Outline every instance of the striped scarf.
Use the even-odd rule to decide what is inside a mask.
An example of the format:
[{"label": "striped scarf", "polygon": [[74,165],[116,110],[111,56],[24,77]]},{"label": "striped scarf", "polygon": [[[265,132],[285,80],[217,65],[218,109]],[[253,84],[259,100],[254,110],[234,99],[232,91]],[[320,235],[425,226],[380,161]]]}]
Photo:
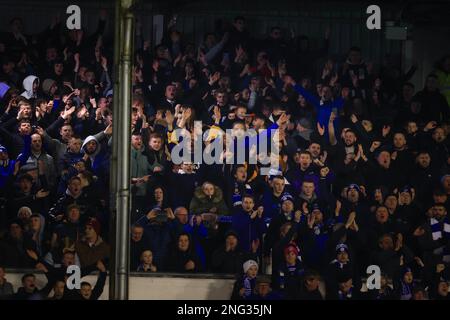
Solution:
[{"label": "striped scarf", "polygon": [[[430,218],[430,224],[432,235],[433,241],[437,241],[441,239],[450,239],[450,222],[446,216],[441,222],[435,218]],[[444,246],[441,246],[433,251],[434,254],[443,256],[443,261],[448,263],[450,260],[450,250]]]},{"label": "striped scarf", "polygon": [[245,288],[244,294],[244,298],[246,298],[250,297],[254,289],[256,282],[255,278],[251,278],[247,276],[244,279],[243,284],[244,290]]}]

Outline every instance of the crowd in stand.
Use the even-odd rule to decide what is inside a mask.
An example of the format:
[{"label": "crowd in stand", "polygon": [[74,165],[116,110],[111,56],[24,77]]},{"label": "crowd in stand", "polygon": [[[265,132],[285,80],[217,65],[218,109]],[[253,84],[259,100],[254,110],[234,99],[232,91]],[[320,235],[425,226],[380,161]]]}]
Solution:
[{"label": "crowd in stand", "polygon": [[[311,48],[308,36],[283,35],[283,29],[273,26],[266,38],[258,39],[247,33],[245,17],[239,17],[205,35],[199,47],[185,39],[172,18],[160,44],[150,44],[137,29],[133,74],[133,102],[131,123],[131,181],[130,270],[139,272],[220,273],[237,275],[232,299],[326,299],[343,300],[366,299],[449,299],[450,261],[450,141],[450,55],[441,58],[421,89],[409,82],[418,66],[402,71],[400,63],[388,54],[379,65],[363,60],[365,53],[355,45],[338,60],[330,59],[329,40],[334,31],[328,29],[319,48]],[[106,12],[101,12],[96,33],[88,34],[87,30],[66,30],[57,17],[43,33],[27,35],[20,17],[10,20],[10,29],[0,37],[0,278],[0,296],[18,299],[46,299],[53,289],[52,299],[97,299],[103,291],[110,252],[109,223],[110,196],[109,187],[112,127],[112,43],[105,34]],[[279,133],[279,168],[262,176],[264,154],[258,154],[258,162],[202,164],[193,160],[174,164],[171,154],[182,139],[175,129],[184,129],[193,135],[194,121],[201,120],[203,129],[211,129],[203,147],[213,144],[221,130],[231,129],[236,136],[252,128],[257,136],[276,129]],[[45,288],[37,289],[34,274],[24,274],[21,287],[16,293],[5,279],[5,268],[35,268],[44,272],[49,280]],[[70,290],[65,286],[66,268],[73,264],[80,266],[83,274],[99,271],[96,287],[83,282],[80,290]],[[382,272],[380,289],[362,290],[368,265],[378,265]],[[245,144],[246,160],[254,148]],[[219,155],[223,159],[234,156],[233,151]]]}]

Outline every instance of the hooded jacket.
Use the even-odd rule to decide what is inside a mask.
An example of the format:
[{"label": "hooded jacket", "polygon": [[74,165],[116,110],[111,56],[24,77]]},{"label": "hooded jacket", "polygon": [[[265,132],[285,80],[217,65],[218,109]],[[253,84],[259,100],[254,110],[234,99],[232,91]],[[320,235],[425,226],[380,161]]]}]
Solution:
[{"label": "hooded jacket", "polygon": [[31,76],[27,76],[23,81],[24,92],[22,92],[21,96],[25,97],[27,99],[37,98],[37,94],[34,92],[33,91],[33,84],[36,79],[39,81],[39,78],[33,75],[29,75]]},{"label": "hooded jacket", "polygon": [[90,166],[92,172],[97,176],[103,180],[101,181],[108,181],[107,176],[108,178],[109,172],[109,160],[108,153],[106,145],[102,146],[101,142],[106,138],[106,134],[103,131],[95,135],[88,136],[83,142],[81,149],[82,152],[86,153],[86,146],[88,142],[93,141],[97,141],[97,146],[95,150],[92,154],[89,154]]},{"label": "hooded jacket", "polygon": [[194,193],[194,196],[190,204],[190,209],[189,211],[193,214],[199,214],[206,213],[210,212],[210,209],[215,208],[217,209],[216,214],[223,215],[228,215],[229,213],[224,200],[222,191],[219,187],[215,186],[214,189],[214,193],[212,197],[208,198],[203,192],[201,186],[197,187]]}]

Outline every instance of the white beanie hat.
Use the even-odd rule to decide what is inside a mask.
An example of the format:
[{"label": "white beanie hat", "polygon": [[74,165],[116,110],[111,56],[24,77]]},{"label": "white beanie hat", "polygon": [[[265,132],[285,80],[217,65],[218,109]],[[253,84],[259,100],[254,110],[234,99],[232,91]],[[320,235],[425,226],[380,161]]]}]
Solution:
[{"label": "white beanie hat", "polygon": [[258,263],[256,261],[252,260],[247,260],[243,265],[244,273],[248,273],[246,272],[251,268],[249,267],[256,266],[257,269],[258,267]]}]

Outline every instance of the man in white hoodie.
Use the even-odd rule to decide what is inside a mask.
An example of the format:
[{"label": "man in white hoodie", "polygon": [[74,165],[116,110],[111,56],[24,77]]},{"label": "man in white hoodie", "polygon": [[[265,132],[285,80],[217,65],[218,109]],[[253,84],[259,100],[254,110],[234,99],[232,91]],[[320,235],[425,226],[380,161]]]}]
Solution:
[{"label": "man in white hoodie", "polygon": [[40,82],[39,78],[33,75],[28,75],[23,81],[24,92],[20,95],[26,98],[29,99],[37,98],[37,91],[39,87]]}]

